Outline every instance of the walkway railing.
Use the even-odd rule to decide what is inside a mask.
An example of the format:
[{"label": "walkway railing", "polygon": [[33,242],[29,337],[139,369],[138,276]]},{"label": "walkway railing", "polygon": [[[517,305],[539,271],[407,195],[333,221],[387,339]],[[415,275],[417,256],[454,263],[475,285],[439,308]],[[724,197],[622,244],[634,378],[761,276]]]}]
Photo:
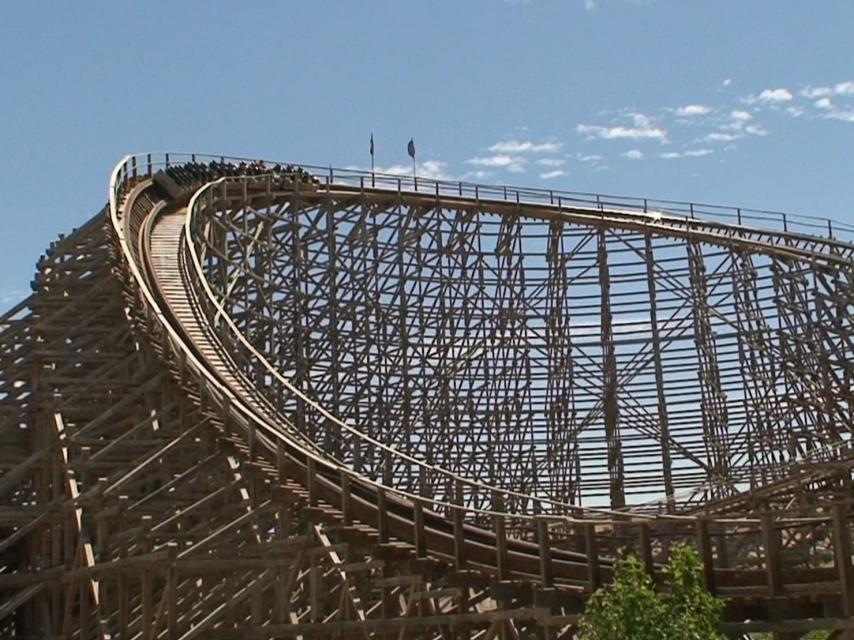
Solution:
[{"label": "walkway railing", "polygon": [[[854,243],[854,224],[823,217],[786,212],[664,199],[520,187],[377,173],[357,169],[299,164],[326,184],[332,184],[449,196],[574,207],[663,215],[684,220],[703,220],[754,229],[808,235],[844,243]],[[187,153],[159,153],[130,155],[118,166],[117,187],[133,176],[148,175],[159,169],[188,162],[224,162],[252,164],[260,160],[245,157]],[[295,164],[264,160],[267,166]]]}]

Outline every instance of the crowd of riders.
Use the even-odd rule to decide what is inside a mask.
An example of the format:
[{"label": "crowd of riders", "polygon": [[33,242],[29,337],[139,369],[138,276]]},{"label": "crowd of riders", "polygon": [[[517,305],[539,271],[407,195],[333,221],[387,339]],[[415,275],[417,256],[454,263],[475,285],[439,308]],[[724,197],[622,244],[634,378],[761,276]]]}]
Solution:
[{"label": "crowd of riders", "polygon": [[222,177],[237,176],[259,176],[271,174],[278,177],[310,184],[318,184],[319,180],[303,168],[295,165],[285,164],[267,165],[263,160],[237,163],[213,160],[208,163],[192,162],[168,167],[164,172],[179,185],[186,186],[213,181]]}]

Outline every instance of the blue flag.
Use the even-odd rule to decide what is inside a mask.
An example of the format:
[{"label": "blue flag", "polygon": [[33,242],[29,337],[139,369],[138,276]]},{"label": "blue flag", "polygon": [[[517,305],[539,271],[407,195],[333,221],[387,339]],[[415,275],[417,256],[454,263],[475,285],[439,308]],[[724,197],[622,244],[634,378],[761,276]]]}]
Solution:
[{"label": "blue flag", "polygon": [[410,139],[410,140],[407,146],[408,155],[412,158],[415,159],[415,155],[416,151],[415,150],[414,139]]}]

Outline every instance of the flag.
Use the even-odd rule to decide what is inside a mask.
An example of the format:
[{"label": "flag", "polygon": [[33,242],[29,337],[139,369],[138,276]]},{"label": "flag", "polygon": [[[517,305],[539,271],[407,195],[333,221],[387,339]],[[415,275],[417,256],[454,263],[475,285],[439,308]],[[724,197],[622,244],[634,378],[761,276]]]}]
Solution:
[{"label": "flag", "polygon": [[374,138],[372,133],[371,132],[370,141],[370,156],[374,156],[375,147],[374,146]]},{"label": "flag", "polygon": [[414,160],[416,151],[415,150],[414,139],[410,139],[410,140],[407,146],[408,155]]}]

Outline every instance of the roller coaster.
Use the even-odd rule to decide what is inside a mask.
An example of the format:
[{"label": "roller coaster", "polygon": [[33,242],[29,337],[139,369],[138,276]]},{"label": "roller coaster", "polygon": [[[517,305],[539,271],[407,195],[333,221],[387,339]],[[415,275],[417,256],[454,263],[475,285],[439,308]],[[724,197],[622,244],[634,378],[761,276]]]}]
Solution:
[{"label": "roller coaster", "polygon": [[730,638],[761,631],[792,639],[816,629],[854,638],[854,572],[851,537],[854,226],[806,216],[690,203],[454,182],[234,158],[175,153],[126,156],[111,173],[108,204],[86,224],[52,243],[37,265],[32,294],[0,317],[0,636],[13,638],[138,639],[400,638],[447,639],[573,638],[586,598],[612,579],[615,558],[633,551],[662,590],[664,563],[678,541],[697,547],[706,587],[727,602],[723,630]]}]

